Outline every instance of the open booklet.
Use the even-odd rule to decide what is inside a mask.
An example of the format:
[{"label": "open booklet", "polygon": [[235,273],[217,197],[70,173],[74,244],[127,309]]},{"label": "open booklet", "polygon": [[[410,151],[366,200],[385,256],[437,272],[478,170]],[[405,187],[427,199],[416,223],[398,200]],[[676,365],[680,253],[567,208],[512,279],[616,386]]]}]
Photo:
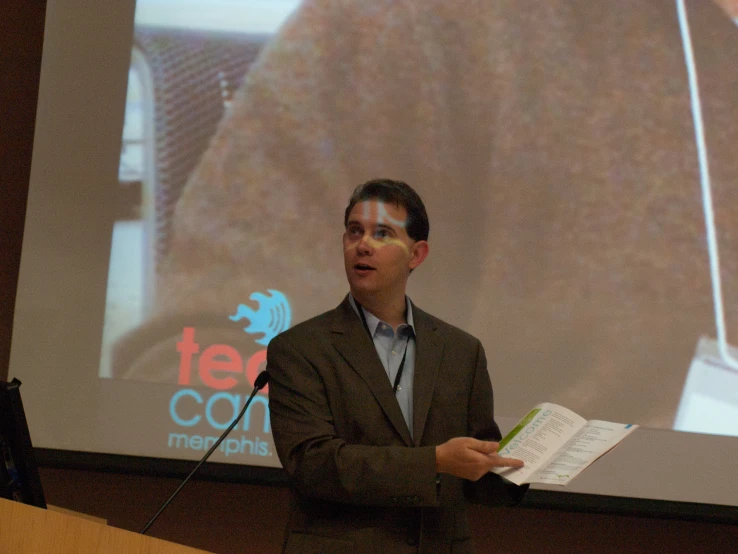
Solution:
[{"label": "open booklet", "polygon": [[631,424],[624,424],[595,420],[587,421],[572,411],[553,403],[541,403],[534,407],[500,442],[498,452],[500,456],[521,459],[526,463],[523,468],[495,468],[494,472],[519,485],[527,483],[540,483],[564,485],[568,483],[590,465],[618,444],[639,426]]}]

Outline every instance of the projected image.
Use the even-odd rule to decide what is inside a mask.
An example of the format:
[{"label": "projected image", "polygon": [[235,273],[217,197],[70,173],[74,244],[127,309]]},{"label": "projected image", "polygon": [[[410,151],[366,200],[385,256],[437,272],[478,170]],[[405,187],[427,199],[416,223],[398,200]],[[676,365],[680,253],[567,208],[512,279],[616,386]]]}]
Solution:
[{"label": "projected image", "polygon": [[[341,261],[342,214],[353,187],[376,176],[405,180],[422,194],[431,218],[430,257],[410,279],[410,296],[417,305],[480,337],[486,349],[499,415],[517,417],[529,406],[546,400],[568,406],[582,415],[655,427],[738,435],[738,363],[732,362],[730,344],[738,345],[738,202],[734,190],[738,177],[738,84],[737,2],[642,2],[432,2],[328,1],[181,2],[138,0],[119,177],[130,205],[130,219],[117,221],[113,236],[100,376],[121,382],[148,383],[161,395],[169,450],[197,450],[226,426],[264,363],[268,340],[286,328],[339,304],[348,289]],[[265,397],[232,449],[273,462]]]},{"label": "projected image", "polygon": [[[232,2],[174,2],[167,0],[141,0],[137,5],[119,173],[125,217],[114,222],[99,376],[120,377],[114,369],[116,344],[155,316],[163,284],[159,281],[171,246],[174,212],[187,180],[215,132],[218,123],[228,114],[232,99],[261,50],[298,4],[297,0]],[[218,312],[209,311],[205,329],[200,333],[202,314],[182,317],[176,338],[160,353],[170,373],[142,379],[172,386],[150,391],[144,419],[151,419],[157,405],[168,406],[167,414],[154,415],[164,432],[156,454],[186,458],[209,448],[238,412],[257,374],[264,369],[268,341],[291,324],[291,307],[287,295],[266,285],[234,298]],[[221,446],[221,456],[228,460],[242,462],[254,456],[265,458],[272,455],[266,396],[258,396],[244,421]],[[230,336],[212,333],[213,320],[230,330]],[[275,461],[264,460],[263,465],[276,465]]]},{"label": "projected image", "polygon": [[298,0],[233,2],[185,2],[165,0],[140,0],[137,5],[132,62],[129,77],[119,175],[121,188],[136,191],[126,196],[129,217],[116,222],[113,235],[102,358],[100,373],[102,377],[112,377],[111,348],[121,336],[140,325],[151,313],[156,301],[156,279],[169,249],[173,212],[186,181],[229,106],[233,95],[263,46],[298,4]]}]

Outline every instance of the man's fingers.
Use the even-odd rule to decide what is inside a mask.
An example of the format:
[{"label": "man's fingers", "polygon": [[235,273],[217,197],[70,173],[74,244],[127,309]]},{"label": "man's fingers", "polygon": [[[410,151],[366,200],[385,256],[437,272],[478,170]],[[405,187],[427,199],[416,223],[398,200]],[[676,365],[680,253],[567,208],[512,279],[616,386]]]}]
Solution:
[{"label": "man's fingers", "polygon": [[495,467],[511,467],[518,468],[524,466],[524,462],[519,459],[496,456],[493,459],[493,463]]},{"label": "man's fingers", "polygon": [[487,454],[495,453],[499,447],[499,443],[492,441],[484,441],[476,439],[470,438],[469,441],[468,447],[476,451]]}]

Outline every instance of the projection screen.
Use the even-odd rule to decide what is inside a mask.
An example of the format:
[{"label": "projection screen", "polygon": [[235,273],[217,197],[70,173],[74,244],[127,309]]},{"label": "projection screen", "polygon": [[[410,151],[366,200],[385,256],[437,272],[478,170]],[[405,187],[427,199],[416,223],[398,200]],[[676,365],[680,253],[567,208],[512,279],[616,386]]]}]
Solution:
[{"label": "projection screen", "polygon": [[[49,0],[32,171],[9,373],[24,381],[24,400],[35,445],[50,449],[198,460],[240,409],[265,361],[266,344],[279,332],[340,303],[348,290],[342,265],[343,211],[353,187],[374,177],[400,178],[419,190],[430,215],[430,257],[410,278],[409,296],[419,307],[481,338],[487,353],[498,415],[513,420],[541,401],[557,402],[585,416],[650,427],[738,437],[738,291],[738,157],[738,32],[727,2],[663,0],[600,1],[256,0],[141,0],[102,6],[74,0]],[[267,394],[262,394],[213,459],[220,462],[279,467],[269,428]]]}]

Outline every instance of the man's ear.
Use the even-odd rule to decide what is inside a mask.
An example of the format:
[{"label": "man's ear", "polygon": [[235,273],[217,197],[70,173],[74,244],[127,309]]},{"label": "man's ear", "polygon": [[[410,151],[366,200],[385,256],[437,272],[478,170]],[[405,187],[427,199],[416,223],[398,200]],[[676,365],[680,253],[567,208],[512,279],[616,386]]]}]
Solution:
[{"label": "man's ear", "polygon": [[429,246],[427,241],[420,240],[414,243],[412,247],[409,268],[411,271],[416,268],[425,260],[429,253]]}]

